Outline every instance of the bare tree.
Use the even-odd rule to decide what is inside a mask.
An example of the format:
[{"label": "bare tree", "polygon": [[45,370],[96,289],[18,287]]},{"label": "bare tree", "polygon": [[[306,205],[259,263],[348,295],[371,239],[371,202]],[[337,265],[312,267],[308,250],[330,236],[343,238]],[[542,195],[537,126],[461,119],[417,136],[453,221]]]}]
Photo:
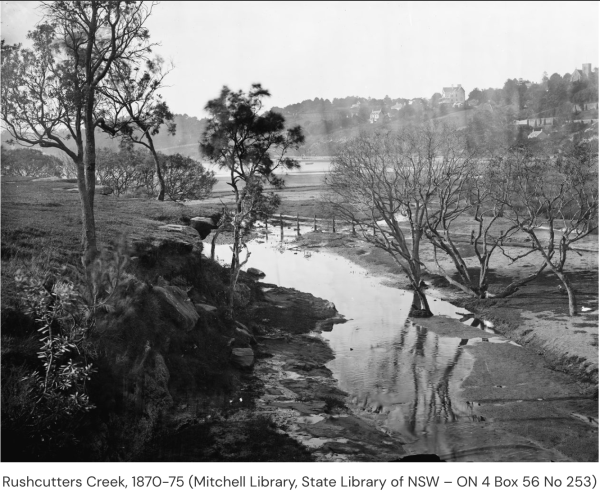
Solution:
[{"label": "bare tree", "polygon": [[[495,294],[489,293],[489,268],[492,257],[503,244],[519,230],[518,226],[501,224],[504,215],[506,199],[511,195],[507,182],[498,181],[493,173],[496,163],[466,152],[464,135],[458,141],[452,132],[448,137],[447,150],[453,151],[439,158],[439,173],[431,178],[435,188],[435,201],[427,207],[427,228],[424,232],[434,247],[434,260],[440,272],[448,282],[468,294],[477,298],[501,298],[513,294],[520,288],[537,277],[547,265],[544,261],[535,272],[510,284]],[[466,223],[466,219],[473,219],[475,227],[470,234],[470,243],[473,247],[478,264],[477,275],[473,275],[463,257],[461,246],[465,244],[469,236],[465,229],[469,229],[471,223]],[[438,250],[450,257],[459,277],[448,275],[438,260]]]},{"label": "bare tree", "polygon": [[505,181],[512,193],[508,198],[496,198],[505,205],[505,216],[512,224],[531,238],[533,246],[528,252],[512,259],[521,258],[531,252],[538,252],[562,284],[569,297],[569,315],[577,315],[577,303],[575,291],[565,270],[565,266],[569,252],[578,250],[572,245],[598,230],[598,151],[597,141],[569,145],[568,149],[552,156],[537,154],[526,148],[515,148],[496,162],[497,180]]},{"label": "bare tree", "polygon": [[[413,129],[406,129],[397,135],[388,134],[362,135],[344,145],[335,157],[327,182],[329,194],[328,201],[335,214],[352,223],[365,240],[389,253],[408,278],[415,294],[413,310],[424,317],[432,315],[423,287],[423,266],[420,256],[420,249],[427,225],[426,214],[434,199],[435,191],[430,175],[436,174],[436,156],[427,156],[425,143],[433,135]],[[403,221],[408,222],[406,227],[400,226]]]},{"label": "bare tree", "polygon": [[76,165],[79,192],[82,206],[84,262],[87,266],[96,257],[97,251],[94,211],[94,201],[96,177],[95,130],[98,126],[98,88],[117,61],[145,58],[150,50],[149,35],[144,25],[152,11],[152,4],[126,1],[56,1],[42,3],[45,21],[27,36],[33,41],[33,49],[10,48],[2,50],[1,116],[11,136],[21,144],[58,148],[68,155]]}]

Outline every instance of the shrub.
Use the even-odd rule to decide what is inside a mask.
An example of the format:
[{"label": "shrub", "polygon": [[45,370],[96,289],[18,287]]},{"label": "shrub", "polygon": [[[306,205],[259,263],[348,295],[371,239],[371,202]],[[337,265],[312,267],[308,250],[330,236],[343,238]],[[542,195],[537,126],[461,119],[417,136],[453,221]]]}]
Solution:
[{"label": "shrub", "polygon": [[178,154],[167,156],[160,154],[159,156],[164,177],[166,196],[173,201],[194,200],[199,200],[208,197],[217,181],[214,172],[206,169],[200,162],[188,157]]}]

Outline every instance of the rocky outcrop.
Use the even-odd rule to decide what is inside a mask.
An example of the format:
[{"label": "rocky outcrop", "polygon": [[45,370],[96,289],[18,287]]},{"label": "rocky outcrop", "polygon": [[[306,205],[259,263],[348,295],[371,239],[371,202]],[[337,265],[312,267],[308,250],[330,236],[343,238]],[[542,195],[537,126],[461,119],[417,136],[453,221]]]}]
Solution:
[{"label": "rocky outcrop", "polygon": [[335,323],[341,323],[346,321],[338,312],[334,304],[326,300],[314,296],[308,293],[304,293],[288,288],[281,288],[274,285],[261,283],[260,287],[265,291],[264,295],[265,301],[255,304],[255,311],[263,318],[268,319],[270,324],[277,327],[284,327],[289,331],[295,333],[305,333],[312,330],[319,331],[330,331]]},{"label": "rocky outcrop", "polygon": [[212,230],[217,228],[211,218],[207,217],[195,217],[190,219],[190,224],[191,228],[195,229],[200,236],[201,239],[205,239],[209,235]]},{"label": "rocky outcrop", "polygon": [[187,332],[193,329],[199,318],[199,315],[194,305],[183,290],[174,286],[167,286],[165,287],[155,286],[154,290],[161,298],[165,312],[181,329]]},{"label": "rocky outcrop", "polygon": [[172,255],[181,255],[190,253],[196,248],[202,250],[202,245],[198,233],[190,227],[171,224],[170,225],[160,226],[158,229],[149,231],[144,235],[131,236],[130,240],[132,251],[130,255],[148,259],[162,259],[167,256]]},{"label": "rocky outcrop", "polygon": [[241,368],[247,369],[252,367],[254,363],[254,351],[250,348],[233,348],[231,352],[231,359],[232,363]]},{"label": "rocky outcrop", "polygon": [[264,278],[266,274],[260,270],[252,267],[247,269],[247,274],[257,278]]}]

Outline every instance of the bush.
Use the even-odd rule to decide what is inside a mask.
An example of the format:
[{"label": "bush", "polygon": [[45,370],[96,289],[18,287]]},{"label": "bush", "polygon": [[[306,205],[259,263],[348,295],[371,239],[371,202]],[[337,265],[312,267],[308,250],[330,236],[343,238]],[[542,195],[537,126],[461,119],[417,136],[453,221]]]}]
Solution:
[{"label": "bush", "polygon": [[168,198],[174,201],[195,200],[199,200],[208,197],[217,181],[214,176],[214,172],[206,169],[200,162],[188,157],[178,154],[167,156],[159,154],[159,159],[161,163],[165,184],[165,193]]},{"label": "bush", "polygon": [[57,157],[42,153],[40,150],[28,148],[20,148],[12,149],[1,146],[1,171],[3,175],[35,177],[63,176],[64,163]]}]

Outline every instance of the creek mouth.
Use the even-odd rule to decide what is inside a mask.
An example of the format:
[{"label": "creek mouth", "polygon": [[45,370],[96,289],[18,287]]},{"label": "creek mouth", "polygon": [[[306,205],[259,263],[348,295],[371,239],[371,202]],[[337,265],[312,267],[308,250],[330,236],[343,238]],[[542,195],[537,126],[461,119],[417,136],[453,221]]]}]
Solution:
[{"label": "creek mouth", "polygon": [[[384,278],[370,275],[368,270],[332,253],[307,251],[296,248],[290,243],[276,241],[273,236],[272,241],[257,239],[248,244],[250,256],[247,268],[256,267],[266,274],[262,282],[301,291],[331,301],[348,321],[335,324],[330,332],[319,333],[331,348],[335,357],[325,365],[332,371],[339,388],[348,394],[346,403],[354,413],[373,424],[380,430],[400,439],[408,454],[434,453],[448,459],[489,460],[490,446],[460,451],[454,438],[454,428],[450,436],[447,426],[460,423],[461,437],[469,437],[469,431],[476,429],[487,419],[476,411],[472,403],[463,399],[461,392],[462,383],[472,372],[474,359],[466,346],[484,342],[502,344],[509,341],[498,337],[468,337],[439,334],[407,318],[413,300],[411,292],[387,286]],[[431,298],[430,305],[435,315],[449,317],[457,321],[467,311],[437,298]],[[510,459],[531,458],[531,445],[522,450],[513,444]],[[217,245],[216,256],[223,263],[229,262],[230,250],[228,245]],[[461,328],[474,329],[470,325],[457,323]]]}]

